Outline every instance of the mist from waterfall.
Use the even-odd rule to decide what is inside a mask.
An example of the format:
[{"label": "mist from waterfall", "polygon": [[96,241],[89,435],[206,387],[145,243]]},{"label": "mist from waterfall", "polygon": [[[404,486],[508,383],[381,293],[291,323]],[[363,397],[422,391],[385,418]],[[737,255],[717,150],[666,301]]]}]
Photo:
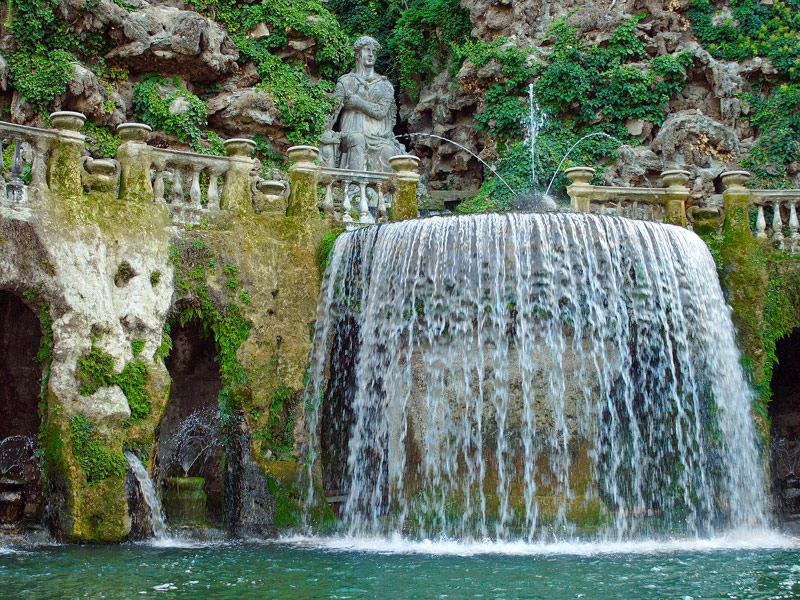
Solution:
[{"label": "mist from waterfall", "polygon": [[306,393],[306,425],[310,434],[310,465],[321,464],[325,488],[346,497],[341,510],[342,528],[354,535],[397,533],[423,538],[555,540],[581,536],[622,539],[666,533],[710,535],[726,529],[764,527],[766,503],[750,408],[752,395],[741,368],[728,306],[724,302],[712,257],[697,235],[678,227],[614,217],[554,213],[467,216],[406,221],[341,234],[331,253],[319,301],[310,379]]}]

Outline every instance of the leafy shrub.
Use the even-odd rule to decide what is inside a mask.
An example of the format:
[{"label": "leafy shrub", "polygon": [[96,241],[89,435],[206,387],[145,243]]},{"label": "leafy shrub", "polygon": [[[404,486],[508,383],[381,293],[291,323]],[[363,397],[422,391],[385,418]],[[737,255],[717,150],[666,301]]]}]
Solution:
[{"label": "leafy shrub", "polygon": [[744,98],[750,105],[750,112],[746,116],[751,126],[759,128],[760,136],[742,162],[742,166],[752,171],[756,177],[755,185],[770,187],[793,187],[787,172],[788,163],[800,157],[800,84],[782,84],[775,89],[771,95],[765,97],[759,94],[748,94]]},{"label": "leafy shrub", "polygon": [[756,56],[767,57],[783,75],[793,81],[800,81],[800,0],[778,0],[770,5],[753,0],[732,0],[730,17],[721,21],[722,12],[715,9],[710,0],[694,0],[688,13],[694,31],[701,43],[717,58],[739,61]]},{"label": "leafy shrub", "polygon": [[55,50],[48,53],[41,45],[34,54],[18,52],[10,56],[8,63],[10,80],[12,85],[37,113],[44,114],[49,113],[49,108],[55,97],[65,92],[71,79],[74,68],[72,62],[76,60],[75,56],[69,52],[62,50]]},{"label": "leafy shrub", "polygon": [[[162,98],[163,89],[170,86],[170,82],[154,73],[144,76],[139,82],[134,85],[132,98],[134,111],[137,117],[154,128],[176,136],[181,141],[197,144],[202,137],[204,128],[207,124],[207,109],[205,103],[198,97],[181,86],[175,77],[171,82],[176,89]],[[172,114],[169,109],[173,102],[180,99],[186,103],[186,108],[178,114]]]},{"label": "leafy shrub", "polygon": [[415,98],[421,85],[446,66],[455,48],[467,41],[471,28],[468,11],[461,7],[459,0],[415,0],[401,13],[387,41],[389,53],[396,59],[396,73],[399,83],[409,95]]}]

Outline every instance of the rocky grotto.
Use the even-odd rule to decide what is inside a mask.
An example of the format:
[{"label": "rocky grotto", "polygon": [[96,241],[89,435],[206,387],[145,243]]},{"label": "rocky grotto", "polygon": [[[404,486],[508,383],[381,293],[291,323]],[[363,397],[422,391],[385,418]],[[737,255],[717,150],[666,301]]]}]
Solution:
[{"label": "rocky grotto", "polygon": [[[0,6],[0,572],[16,597],[94,597],[102,590],[71,569],[77,559],[108,573],[110,598],[173,592],[203,582],[211,597],[231,596],[297,598],[347,596],[349,576],[369,580],[352,597],[426,598],[432,589],[523,599],[554,590],[597,597],[652,597],[638,581],[650,581],[662,596],[790,597],[796,594],[800,519],[800,265],[800,36],[797,1],[625,0],[599,3],[461,0],[245,0],[16,0]],[[682,572],[680,559],[719,576],[705,580]],[[45,558],[61,583],[38,581]],[[423,557],[419,580],[405,576],[413,557]],[[143,562],[139,573],[125,573],[126,552]],[[334,566],[346,574],[315,578]]]}]

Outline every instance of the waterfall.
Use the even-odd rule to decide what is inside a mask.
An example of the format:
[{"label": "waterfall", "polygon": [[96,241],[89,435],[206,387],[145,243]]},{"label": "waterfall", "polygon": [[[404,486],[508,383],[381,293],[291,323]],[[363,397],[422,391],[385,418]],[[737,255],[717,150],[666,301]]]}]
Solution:
[{"label": "waterfall", "polygon": [[130,468],[138,483],[145,502],[149,510],[149,516],[153,535],[156,540],[166,540],[168,536],[164,519],[160,503],[153,484],[148,473],[136,455],[131,452],[125,451],[124,454]]},{"label": "waterfall", "polygon": [[340,509],[343,527],[355,535],[401,532],[412,536],[544,540],[580,536],[621,539],[669,532],[706,536],[728,528],[764,526],[766,505],[754,431],[749,410],[752,395],[741,368],[728,306],[724,303],[712,257],[696,234],[675,226],[584,214],[507,214],[434,218],[393,223],[342,234],[333,247],[319,300],[310,378],[306,391],[306,425],[310,435],[309,464],[322,466],[322,484],[328,494],[347,497]]}]

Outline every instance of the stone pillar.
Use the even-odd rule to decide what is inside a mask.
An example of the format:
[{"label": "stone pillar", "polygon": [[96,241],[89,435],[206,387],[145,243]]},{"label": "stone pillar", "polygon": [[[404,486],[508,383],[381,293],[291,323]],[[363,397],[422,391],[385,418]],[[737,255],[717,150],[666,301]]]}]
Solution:
[{"label": "stone pillar", "polygon": [[571,210],[575,212],[590,213],[590,206],[593,193],[593,186],[589,182],[595,172],[595,168],[579,166],[566,169],[565,174],[571,183],[567,188],[567,192],[571,200]]},{"label": "stone pillar", "polygon": [[[764,330],[764,305],[768,278],[760,241],[754,238],[751,232],[749,214],[751,196],[744,184],[751,175],[746,171],[728,171],[721,175],[723,186],[724,217],[720,247],[720,279],[728,301],[733,310],[732,319],[737,331],[737,337],[744,361],[749,368],[750,374],[756,384],[763,382],[766,374],[765,369],[766,351],[762,334]],[[758,418],[756,426],[764,441],[768,441],[768,425]]]},{"label": "stone pillar", "polygon": [[49,165],[48,176],[50,190],[58,196],[74,196],[83,194],[82,180],[83,165],[81,159],[85,136],[79,132],[87,118],[82,113],[67,111],[59,111],[51,114],[50,118],[53,125],[58,131],[58,137],[54,145]]},{"label": "stone pillar", "polygon": [[153,189],[150,174],[152,159],[151,149],[147,144],[152,129],[148,125],[140,123],[125,123],[118,126],[117,130],[122,142],[117,150],[117,158],[120,164],[121,175],[119,193],[119,197],[127,202],[139,202],[148,203],[153,202]]},{"label": "stone pillar", "polygon": [[224,141],[227,154],[230,158],[230,166],[225,176],[220,205],[221,209],[234,211],[242,213],[253,213],[251,195],[250,175],[255,165],[255,160],[250,157],[255,148],[255,142],[245,138],[235,138]]},{"label": "stone pillar", "polygon": [[419,166],[419,159],[411,155],[399,155],[390,157],[389,162],[395,172],[394,179],[395,190],[390,212],[390,221],[398,221],[417,218],[418,214],[418,207],[416,187],[420,177],[414,170]]},{"label": "stone pillar", "polygon": [[685,184],[689,181],[690,173],[684,170],[668,170],[661,173],[662,179],[667,186],[667,195],[664,207],[664,222],[685,227],[687,223],[686,219],[685,202],[689,195],[689,190]]},{"label": "stone pillar", "polygon": [[724,186],[723,199],[725,216],[724,223],[724,228],[727,234],[733,234],[751,236],[749,214],[749,209],[751,202],[750,192],[743,185],[750,177],[750,173],[746,171],[727,171],[722,173],[721,178]]},{"label": "stone pillar", "polygon": [[304,219],[308,219],[319,216],[319,210],[317,206],[317,189],[319,178],[319,168],[314,162],[319,154],[318,148],[311,146],[293,146],[288,149],[288,157],[294,163],[289,167],[290,185],[290,194],[286,213],[286,217],[298,217]]}]

